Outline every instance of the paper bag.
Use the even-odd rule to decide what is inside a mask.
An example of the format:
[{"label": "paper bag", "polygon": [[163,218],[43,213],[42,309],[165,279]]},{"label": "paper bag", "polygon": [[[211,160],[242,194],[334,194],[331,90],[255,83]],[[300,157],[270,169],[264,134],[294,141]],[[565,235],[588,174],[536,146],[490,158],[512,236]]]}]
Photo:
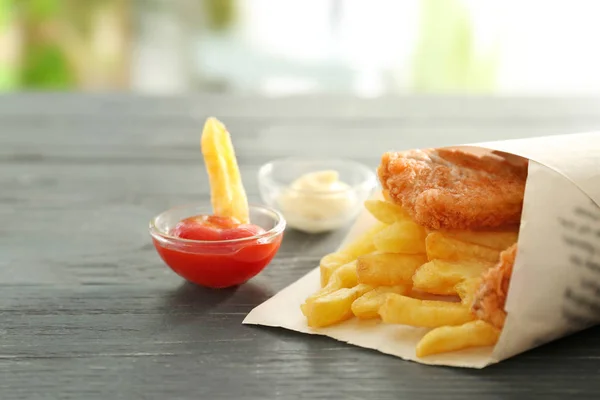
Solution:
[{"label": "paper bag", "polygon": [[[426,364],[481,368],[505,359],[553,340],[596,324],[600,317],[600,132],[593,132],[466,145],[520,155],[530,160],[518,244],[518,249],[505,308],[508,315],[498,343],[492,348],[477,348],[419,358],[415,354],[415,346],[428,329],[382,323],[378,321],[352,319],[334,326],[316,329],[308,327],[299,306],[321,286],[318,267],[251,311],[243,323],[280,327],[311,334],[325,335],[341,341]],[[374,221],[365,210],[351,229],[345,241],[349,241],[369,227]]]}]

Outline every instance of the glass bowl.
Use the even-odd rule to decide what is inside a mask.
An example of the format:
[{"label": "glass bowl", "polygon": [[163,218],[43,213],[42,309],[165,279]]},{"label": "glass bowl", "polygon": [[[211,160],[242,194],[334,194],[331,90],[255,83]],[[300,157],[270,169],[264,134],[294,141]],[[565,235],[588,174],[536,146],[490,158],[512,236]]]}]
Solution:
[{"label": "glass bowl", "polygon": [[[341,159],[291,158],[276,159],[259,168],[258,179],[261,197],[265,203],[281,212],[286,219],[288,226],[309,233],[319,233],[334,230],[345,226],[354,220],[363,208],[363,204],[372,194],[377,185],[377,179],[375,173],[365,165],[354,161]],[[306,174],[319,173],[312,176],[310,181],[306,181]],[[302,183],[297,182],[299,178],[304,179]],[[314,185],[314,178],[320,182]],[[322,171],[330,171],[323,175]],[[325,186],[320,185],[325,181]]]},{"label": "glass bowl", "polygon": [[260,226],[265,232],[254,236],[237,239],[209,241],[184,239],[169,235],[171,231],[182,219],[198,215],[211,215],[213,212],[211,207],[200,205],[186,205],[170,209],[158,215],[150,221],[149,230],[154,245],[162,260],[177,274],[187,280],[199,285],[214,288],[223,288],[242,284],[258,274],[268,265],[279,249],[281,243],[286,222],[282,215],[275,210],[268,207],[253,205],[249,207],[250,220],[252,224]]}]

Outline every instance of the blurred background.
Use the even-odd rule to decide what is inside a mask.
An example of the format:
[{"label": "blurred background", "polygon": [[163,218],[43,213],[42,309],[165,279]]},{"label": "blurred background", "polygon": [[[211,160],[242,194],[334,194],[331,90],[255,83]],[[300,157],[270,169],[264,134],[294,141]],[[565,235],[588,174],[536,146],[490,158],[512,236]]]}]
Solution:
[{"label": "blurred background", "polygon": [[594,0],[306,0],[0,0],[0,88],[3,92],[43,90],[84,91],[129,91],[150,94],[172,94],[186,92],[211,92],[252,93],[271,96],[324,93],[376,96],[395,94],[421,94],[470,93],[498,95],[575,95],[600,93],[600,56],[596,47],[600,26],[595,19],[600,13],[600,1]]}]

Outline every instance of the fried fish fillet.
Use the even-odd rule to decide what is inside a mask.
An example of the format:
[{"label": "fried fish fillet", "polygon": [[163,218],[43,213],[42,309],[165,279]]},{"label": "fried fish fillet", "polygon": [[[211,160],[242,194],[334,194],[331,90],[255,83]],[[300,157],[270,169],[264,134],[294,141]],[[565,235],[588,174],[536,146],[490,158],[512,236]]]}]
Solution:
[{"label": "fried fish fillet", "polygon": [[517,244],[514,244],[505,251],[501,253],[499,263],[485,272],[482,277],[482,282],[475,295],[471,311],[477,318],[488,322],[500,329],[503,327],[506,316],[506,312],[504,308],[509,287],[510,280],[517,251]]},{"label": "fried fish fillet", "polygon": [[487,229],[519,224],[520,220],[527,174],[527,161],[516,157],[512,159],[490,152],[479,154],[461,149],[446,148],[442,149],[414,150],[403,152],[387,152],[383,156],[377,172],[386,197],[391,201],[402,206],[418,224],[431,229]]}]

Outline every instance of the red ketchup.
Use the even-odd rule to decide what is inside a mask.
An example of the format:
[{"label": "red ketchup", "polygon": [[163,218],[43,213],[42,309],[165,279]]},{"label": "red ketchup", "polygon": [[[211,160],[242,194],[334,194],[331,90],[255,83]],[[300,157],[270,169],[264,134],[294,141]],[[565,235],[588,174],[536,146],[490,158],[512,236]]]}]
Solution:
[{"label": "red ketchup", "polygon": [[266,233],[264,229],[256,225],[250,224],[241,224],[233,218],[201,215],[187,218],[179,222],[170,232],[170,236],[186,240],[165,245],[154,239],[154,244],[163,260],[178,274],[189,281],[205,286],[215,288],[222,288],[242,284],[260,272],[272,259],[276,253],[281,243],[281,235],[270,238],[264,236],[255,237]]}]

